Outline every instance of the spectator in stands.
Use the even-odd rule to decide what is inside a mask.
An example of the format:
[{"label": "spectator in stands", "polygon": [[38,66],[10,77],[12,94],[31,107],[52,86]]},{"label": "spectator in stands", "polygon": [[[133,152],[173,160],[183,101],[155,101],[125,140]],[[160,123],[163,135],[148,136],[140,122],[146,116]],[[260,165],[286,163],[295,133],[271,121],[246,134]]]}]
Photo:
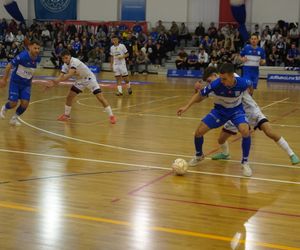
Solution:
[{"label": "spectator in stands", "polygon": [[17,45],[14,41],[11,46],[7,52],[7,60],[10,62],[12,59],[16,57],[16,56],[19,52],[19,50]]},{"label": "spectator in stands", "polygon": [[72,48],[75,52],[76,58],[79,56],[82,46],[81,41],[80,43],[79,37],[75,37],[75,40],[72,44]]},{"label": "spectator in stands", "polygon": [[277,50],[276,46],[272,46],[272,49],[270,54],[268,55],[267,60],[267,65],[270,66],[280,66],[282,63],[282,59],[280,54]]},{"label": "spectator in stands", "polygon": [[157,41],[159,34],[156,29],[157,28],[152,28],[150,34],[150,36],[153,42],[155,43]]},{"label": "spectator in stands", "polygon": [[166,52],[165,47],[160,44],[161,43],[156,43],[156,51],[155,49],[156,54],[156,58],[158,65],[162,65],[161,66],[163,65],[163,61],[166,57]]},{"label": "spectator in stands", "polygon": [[71,55],[71,57],[76,57],[77,55],[76,51],[74,50],[72,45],[70,44],[67,45],[67,50],[70,51]]},{"label": "spectator in stands", "polygon": [[201,47],[199,53],[198,58],[198,62],[199,68],[203,68],[204,69],[208,66],[209,62],[209,58],[208,54],[203,47]]},{"label": "spectator in stands", "polygon": [[156,46],[153,44],[152,39],[149,39],[147,43],[144,46],[146,55],[149,60],[151,64],[156,64],[157,53]]},{"label": "spectator in stands", "polygon": [[136,35],[142,32],[143,32],[143,28],[142,27],[137,20],[136,22],[132,28],[132,32]]},{"label": "spectator in stands", "polygon": [[41,34],[41,37],[43,44],[44,47],[47,43],[47,42],[52,40],[50,32],[46,27],[44,27]]},{"label": "spectator in stands", "polygon": [[100,67],[101,69],[102,67],[102,65],[105,61],[105,56],[104,49],[99,47],[96,47],[94,48],[88,52],[88,64],[91,65],[95,65]]},{"label": "spectator in stands", "polygon": [[156,30],[158,33],[165,32],[166,32],[166,29],[164,25],[163,25],[161,20],[159,20],[157,26],[156,25]]},{"label": "spectator in stands", "polygon": [[223,33],[219,30],[215,36],[215,41],[217,41],[218,45],[218,47],[222,48],[223,46],[224,48],[225,41],[225,37]]},{"label": "spectator in stands", "polygon": [[5,46],[10,47],[14,41],[15,39],[15,37],[13,33],[8,30],[6,31],[5,40]]},{"label": "spectator in stands", "polygon": [[242,38],[239,31],[237,29],[234,33],[233,39],[234,51],[238,52],[239,51],[240,51],[243,46],[243,43]]},{"label": "spectator in stands", "polygon": [[0,34],[3,38],[5,36],[8,25],[6,20],[7,19],[3,18],[0,24]]},{"label": "spectator in stands", "polygon": [[105,47],[107,39],[107,35],[102,28],[103,27],[99,28],[97,34],[96,33],[96,38],[98,42],[98,46]]},{"label": "spectator in stands", "polygon": [[177,70],[178,69],[187,69],[187,58],[188,56],[184,49],[185,48],[181,48],[178,54],[175,62]]},{"label": "spectator in stands", "polygon": [[189,41],[191,37],[191,36],[189,32],[188,27],[184,24],[186,23],[181,23],[181,25],[179,29],[178,40],[178,46],[181,46],[181,40],[184,40],[185,42],[185,46],[187,46],[188,39]]},{"label": "spectator in stands", "polygon": [[20,45],[24,42],[25,37],[22,33],[20,29],[18,32],[18,33],[15,38],[15,41],[18,47]]},{"label": "spectator in stands", "polygon": [[204,51],[208,51],[208,53],[210,52],[213,40],[214,39],[209,38],[208,34],[207,36],[206,34],[202,40],[201,38],[200,45],[198,45],[202,47],[206,50]]},{"label": "spectator in stands", "polygon": [[[146,73],[147,75],[148,71],[148,59],[146,54],[142,49],[140,50],[139,50],[136,57],[135,66],[134,68],[136,73]],[[141,66],[145,67],[143,68],[145,69],[141,70]]]},{"label": "spectator in stands", "polygon": [[286,59],[287,59],[287,63],[286,66],[293,67],[298,67],[300,66],[299,61],[300,63],[300,53],[298,48],[297,48],[295,43],[292,43],[291,47],[288,51]]},{"label": "spectator in stands", "polygon": [[210,27],[208,29],[207,33],[210,38],[215,38],[217,35],[217,28],[215,26],[214,22],[211,22]]},{"label": "spectator in stands", "polygon": [[300,46],[299,45],[299,31],[296,25],[293,25],[293,28],[290,29],[288,36],[290,39],[291,43],[295,43],[296,47]]},{"label": "spectator in stands", "polygon": [[287,44],[284,37],[281,36],[277,41],[275,44],[276,47],[278,52],[279,52],[282,58],[285,58],[286,57],[287,49]]},{"label": "spectator in stands", "polygon": [[0,60],[4,59],[8,59],[7,58],[5,47],[3,43],[1,41],[0,43]]},{"label": "spectator in stands", "polygon": [[193,38],[194,42],[194,46],[199,46],[199,42],[202,37],[204,37],[205,33],[205,28],[203,26],[202,21],[196,28],[194,32],[194,36]]},{"label": "spectator in stands", "polygon": [[198,56],[196,55],[194,50],[193,49],[189,55],[188,54],[187,61],[187,68],[189,69],[193,68],[197,70],[199,68],[198,61]]},{"label": "spectator in stands", "polygon": [[279,32],[278,30],[275,30],[274,34],[272,35],[271,40],[273,44],[276,44],[277,40],[278,42],[279,40],[282,36]]},{"label": "spectator in stands", "polygon": [[64,49],[64,47],[62,43],[59,43],[55,48],[54,52],[50,53],[52,54],[52,57],[50,59],[53,64],[57,69],[62,67],[63,62],[61,57],[61,53]]},{"label": "spectator in stands", "polygon": [[15,20],[13,19],[11,19],[11,22],[9,24],[7,29],[8,31],[14,33],[12,34],[17,34],[18,28],[18,26]]}]

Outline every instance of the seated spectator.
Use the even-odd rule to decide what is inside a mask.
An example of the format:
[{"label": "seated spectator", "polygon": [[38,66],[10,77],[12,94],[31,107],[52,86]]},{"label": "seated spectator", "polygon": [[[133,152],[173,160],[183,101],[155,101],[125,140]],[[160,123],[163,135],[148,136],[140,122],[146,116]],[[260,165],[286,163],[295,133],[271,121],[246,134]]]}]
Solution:
[{"label": "seated spectator", "polygon": [[4,59],[8,59],[7,58],[5,47],[3,43],[1,41],[0,46],[0,60]]},{"label": "seated spectator", "polygon": [[64,49],[64,47],[62,43],[59,43],[55,49],[54,52],[50,53],[52,54],[52,57],[50,59],[53,64],[57,70],[59,67],[60,69],[63,64],[62,58],[61,57],[61,53]]},{"label": "seated spectator", "polygon": [[138,21],[136,21],[136,22],[132,28],[132,32],[136,35],[142,32],[143,30],[142,26],[140,25]]},{"label": "seated spectator", "polygon": [[291,47],[288,51],[286,59],[287,59],[287,65],[285,66],[294,67],[298,67],[300,66],[299,61],[300,63],[300,53],[298,49],[297,47],[296,49],[296,45],[294,42],[291,46]]},{"label": "seated spectator", "polygon": [[10,61],[14,58],[16,57],[16,56],[19,52],[19,50],[16,43],[14,42],[13,42],[10,48],[7,53],[7,60]]},{"label": "seated spectator", "polygon": [[155,49],[156,55],[156,60],[159,65],[163,65],[163,59],[167,58],[166,57],[166,51],[164,47],[164,45],[163,47],[160,43],[156,43],[156,51]]},{"label": "seated spectator", "polygon": [[[146,55],[143,51],[144,50],[139,50],[137,56],[136,55],[135,68],[135,72],[142,73],[146,73],[147,75],[148,71],[148,59]],[[145,67],[143,68],[145,69],[141,70],[141,66]]]},{"label": "seated spectator", "polygon": [[218,31],[216,27],[215,26],[214,22],[211,22],[210,27],[208,29],[207,33],[210,38],[215,38],[217,35],[217,31]]},{"label": "seated spectator", "polygon": [[194,32],[193,41],[194,39],[194,46],[198,47],[199,46],[199,42],[202,37],[204,37],[205,33],[205,28],[203,26],[202,21],[196,28]]},{"label": "seated spectator", "polygon": [[95,47],[97,48],[94,48],[88,52],[88,64],[91,65],[95,65],[100,67],[101,69],[102,67],[103,62],[105,62],[105,56],[104,49],[99,47]]},{"label": "seated spectator", "polygon": [[50,32],[45,26],[41,34],[41,38],[44,46],[48,43],[47,42],[52,40]]},{"label": "seated spectator", "polygon": [[8,31],[8,29],[5,36],[5,46],[10,47],[14,41],[15,39],[15,37],[13,33]]},{"label": "seated spectator", "polygon": [[192,68],[196,69],[200,68],[198,66],[198,56],[196,55],[194,50],[193,49],[189,55],[188,54],[187,61],[187,65],[188,69]]},{"label": "seated spectator", "polygon": [[164,25],[163,25],[161,20],[159,20],[157,25],[156,28],[155,28],[158,33],[162,32],[166,32],[166,29]]},{"label": "seated spectator", "polygon": [[151,63],[151,64],[155,64],[156,63],[156,59],[157,55],[156,47],[153,43],[151,39],[149,39],[147,43],[144,45],[146,56],[147,54],[147,57]]},{"label": "seated spectator", "polygon": [[75,37],[75,41],[71,44],[72,48],[75,52],[76,58],[79,57],[79,56],[82,46],[81,42],[79,41],[79,37]]},{"label": "seated spectator", "polygon": [[189,68],[187,66],[187,58],[188,56],[184,49],[185,48],[181,48],[178,54],[175,62],[177,70],[178,69],[185,69]]},{"label": "seated spectator", "polygon": [[299,31],[296,25],[295,26],[294,24],[292,29],[290,29],[289,33],[288,37],[289,36],[291,43],[295,43],[296,47],[300,46],[299,45]]},{"label": "seated spectator", "polygon": [[199,68],[206,68],[208,66],[209,62],[209,57],[204,48],[202,48],[204,47],[200,48],[200,51],[198,57],[198,62]]},{"label": "seated spectator", "polygon": [[188,39],[189,41],[191,37],[191,36],[189,32],[188,27],[184,24],[186,23],[181,23],[181,25],[179,29],[178,40],[178,46],[181,46],[181,40],[184,40],[185,42],[185,46],[187,46]]},{"label": "seated spectator", "polygon": [[18,33],[15,38],[15,41],[18,47],[20,45],[24,42],[25,37],[19,29]]},{"label": "seated spectator", "polygon": [[277,46],[272,46],[272,48],[271,52],[268,56],[267,61],[267,65],[270,66],[280,66],[282,64],[282,60],[281,56],[276,47]]}]

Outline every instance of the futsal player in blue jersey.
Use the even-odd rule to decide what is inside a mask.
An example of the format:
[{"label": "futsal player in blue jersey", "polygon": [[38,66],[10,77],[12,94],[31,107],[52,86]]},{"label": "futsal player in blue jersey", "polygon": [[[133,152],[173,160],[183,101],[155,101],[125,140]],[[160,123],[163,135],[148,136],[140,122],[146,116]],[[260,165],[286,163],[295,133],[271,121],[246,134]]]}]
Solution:
[{"label": "futsal player in blue jersey", "polygon": [[252,34],[250,38],[250,44],[245,45],[245,47],[241,50],[240,54],[242,62],[243,60],[244,65],[242,69],[243,73],[242,76],[245,78],[250,79],[253,83],[253,88],[256,89],[257,87],[258,82],[259,78],[259,67],[260,65],[264,65],[266,62],[266,57],[264,49],[258,46],[258,44],[259,40],[257,35],[256,34]]},{"label": "futsal player in blue jersey", "polygon": [[37,67],[37,65],[41,60],[39,56],[40,48],[40,43],[37,41],[31,41],[28,46],[28,50],[24,50],[13,59],[9,62],[4,71],[4,75],[0,82],[0,87],[5,87],[7,84],[11,69],[13,69],[10,80],[8,102],[2,106],[0,113],[0,118],[4,119],[5,117],[6,111],[15,108],[20,100],[20,103],[10,121],[10,125],[20,125],[18,118],[21,115],[25,112],[29,104],[31,93],[31,84],[34,72]]},{"label": "futsal player in blue jersey", "polygon": [[204,159],[204,155],[202,149],[203,141],[204,141],[203,137],[209,130],[220,127],[228,121],[231,120],[233,124],[237,127],[243,138],[242,141],[242,150],[243,154],[241,162],[244,176],[252,176],[252,171],[248,162],[248,158],[251,144],[251,140],[248,121],[245,114],[242,103],[243,92],[252,87],[252,83],[250,80],[243,78],[234,76],[234,64],[226,63],[220,66],[220,78],[217,79],[209,84],[194,95],[186,105],[178,109],[177,114],[180,116],[190,108],[194,103],[201,102],[209,96],[214,98],[214,108],[202,120],[200,124],[195,131],[194,140],[196,152],[195,156],[189,161],[189,166],[196,166],[200,161]]}]

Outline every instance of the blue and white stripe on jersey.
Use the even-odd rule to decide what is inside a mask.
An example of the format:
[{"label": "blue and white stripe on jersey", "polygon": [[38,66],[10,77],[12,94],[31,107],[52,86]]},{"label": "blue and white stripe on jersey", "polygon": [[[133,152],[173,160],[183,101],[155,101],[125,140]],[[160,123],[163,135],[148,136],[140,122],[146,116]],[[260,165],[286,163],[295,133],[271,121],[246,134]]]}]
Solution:
[{"label": "blue and white stripe on jersey", "polygon": [[261,58],[262,59],[265,60],[266,58],[265,52],[263,48],[259,47],[254,48],[250,45],[246,45],[241,51],[240,54],[242,57],[246,57],[248,59],[244,64],[244,66],[255,67],[259,67]]},{"label": "blue and white stripe on jersey", "polygon": [[247,90],[251,85],[252,87],[252,82],[249,80],[239,77],[235,77],[236,84],[232,87],[226,87],[221,83],[221,79],[219,78],[214,81],[208,85],[199,92],[200,95],[205,96],[210,96],[214,98],[215,108],[226,110],[226,109],[230,109],[235,108],[240,106],[242,102],[243,92]]}]

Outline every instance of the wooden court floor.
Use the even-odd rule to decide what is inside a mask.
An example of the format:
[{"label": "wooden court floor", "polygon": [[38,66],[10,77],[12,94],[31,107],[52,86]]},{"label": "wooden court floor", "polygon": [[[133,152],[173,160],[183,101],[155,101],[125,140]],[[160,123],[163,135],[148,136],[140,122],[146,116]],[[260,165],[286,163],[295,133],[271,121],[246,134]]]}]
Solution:
[{"label": "wooden court floor", "polygon": [[[117,124],[111,125],[95,98],[88,91],[78,96],[73,106],[71,122],[59,122],[55,119],[63,112],[65,99],[69,86],[60,86],[45,92],[40,84],[33,84],[31,105],[22,118],[22,127],[12,127],[7,123],[13,112],[8,113],[6,120],[0,120],[0,249],[40,250],[59,249],[109,250],[114,249],[164,250],[201,249],[300,249],[300,166],[292,166],[287,155],[272,141],[259,131],[252,134],[252,145],[250,157],[253,174],[252,178],[244,178],[240,167],[241,141],[238,135],[230,139],[231,160],[225,161],[213,161],[208,158],[219,149],[217,141],[220,129],[212,131],[205,136],[204,149],[207,158],[197,167],[191,168],[184,177],[174,176],[170,169],[171,162],[178,158],[190,159],[194,152],[193,133],[200,120],[212,108],[212,100],[207,100],[194,106],[181,118],[176,117],[176,110],[187,102],[193,93],[193,79],[169,79],[163,76],[148,76],[141,75],[132,77],[132,81],[144,82],[133,86],[134,95],[117,97],[109,84],[102,88],[118,119]],[[283,135],[295,152],[300,154],[300,90],[295,88],[280,88],[266,85],[262,80],[254,97],[269,119],[275,131]],[[7,100],[7,89],[0,89],[1,105]],[[111,73],[100,74],[101,79],[114,80]],[[41,75],[53,75],[53,71],[43,71]]]}]

